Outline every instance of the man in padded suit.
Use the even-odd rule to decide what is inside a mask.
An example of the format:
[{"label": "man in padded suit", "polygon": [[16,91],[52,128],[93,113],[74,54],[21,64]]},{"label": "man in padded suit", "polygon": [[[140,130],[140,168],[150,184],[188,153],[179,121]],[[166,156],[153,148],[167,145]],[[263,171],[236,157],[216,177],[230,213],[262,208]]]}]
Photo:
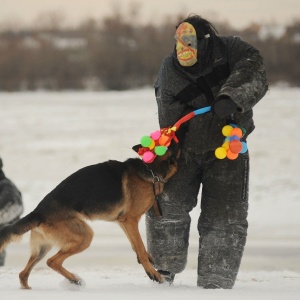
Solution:
[{"label": "man in padded suit", "polygon": [[197,15],[193,15],[179,23],[175,34],[176,46],[173,52],[163,60],[155,86],[160,127],[165,128],[173,125],[186,114],[202,107],[211,106],[211,111],[205,114],[196,116],[182,126],[177,133],[182,149],[178,165],[178,171],[168,183],[159,199],[162,217],[157,217],[152,209],[146,214],[146,224],[148,251],[154,260],[155,265],[166,281],[172,283],[176,274],[182,272],[186,266],[189,241],[189,234],[191,218],[189,214],[196,205],[199,192],[201,186],[201,212],[198,223],[199,239],[198,270],[197,285],[203,288],[218,288],[229,289],[233,287],[238,273],[246,241],[247,228],[249,161],[249,151],[235,159],[218,159],[215,155],[215,149],[223,143],[222,129],[224,125],[233,123],[245,129],[243,142],[254,129],[252,108],[267,93],[268,85],[263,60],[258,50],[238,37],[230,36],[219,36],[211,23]]},{"label": "man in padded suit", "polygon": [[[21,192],[18,189],[12,181],[6,177],[2,169],[3,165],[2,159],[0,157],[0,229],[10,223],[13,223],[20,219],[20,217],[24,210]],[[0,266],[4,266],[5,262],[6,252],[4,249],[0,254]]]}]

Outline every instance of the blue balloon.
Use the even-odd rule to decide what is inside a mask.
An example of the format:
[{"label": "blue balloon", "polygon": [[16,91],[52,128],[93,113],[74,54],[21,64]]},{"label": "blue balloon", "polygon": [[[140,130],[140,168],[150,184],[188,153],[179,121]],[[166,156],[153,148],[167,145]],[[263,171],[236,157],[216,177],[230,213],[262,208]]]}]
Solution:
[{"label": "blue balloon", "polygon": [[247,152],[248,148],[246,142],[242,142],[242,149],[240,153],[242,154],[246,152]]}]

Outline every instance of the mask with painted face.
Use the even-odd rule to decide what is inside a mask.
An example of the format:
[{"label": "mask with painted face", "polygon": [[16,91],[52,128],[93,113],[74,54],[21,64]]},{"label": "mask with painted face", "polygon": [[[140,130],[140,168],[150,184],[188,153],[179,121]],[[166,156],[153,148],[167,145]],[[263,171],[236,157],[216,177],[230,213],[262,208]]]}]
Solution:
[{"label": "mask with painted face", "polygon": [[197,61],[197,36],[195,28],[189,23],[188,22],[184,22],[179,25],[177,29],[174,37],[176,41],[176,48],[177,58],[180,64],[181,65],[185,67],[193,66]]}]

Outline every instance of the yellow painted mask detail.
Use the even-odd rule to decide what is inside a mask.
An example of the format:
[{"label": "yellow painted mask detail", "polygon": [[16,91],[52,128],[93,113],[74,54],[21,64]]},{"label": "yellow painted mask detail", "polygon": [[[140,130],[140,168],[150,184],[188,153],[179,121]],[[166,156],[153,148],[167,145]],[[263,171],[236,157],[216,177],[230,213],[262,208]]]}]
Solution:
[{"label": "yellow painted mask detail", "polygon": [[197,37],[195,28],[189,23],[188,22],[184,22],[179,25],[177,29],[174,37],[176,41],[176,48],[177,58],[180,64],[185,67],[194,65],[197,61]]}]

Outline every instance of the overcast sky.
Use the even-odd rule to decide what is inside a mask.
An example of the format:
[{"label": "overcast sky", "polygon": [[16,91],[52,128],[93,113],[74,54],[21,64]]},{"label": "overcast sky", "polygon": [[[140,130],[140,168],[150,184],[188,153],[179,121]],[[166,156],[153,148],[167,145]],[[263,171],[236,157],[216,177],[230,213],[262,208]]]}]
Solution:
[{"label": "overcast sky", "polygon": [[139,6],[139,17],[145,21],[160,21],[164,16],[168,16],[176,15],[181,12],[187,15],[190,13],[196,13],[205,18],[223,21],[226,20],[234,27],[238,29],[244,28],[252,22],[267,23],[288,24],[297,18],[300,19],[300,0],[197,0],[0,0],[0,24],[14,22],[11,20],[16,20],[21,24],[31,24],[37,17],[46,12],[59,12],[65,17],[66,23],[76,23],[89,17],[100,18],[112,12],[114,7],[118,7],[123,13],[128,13],[130,4]]}]

